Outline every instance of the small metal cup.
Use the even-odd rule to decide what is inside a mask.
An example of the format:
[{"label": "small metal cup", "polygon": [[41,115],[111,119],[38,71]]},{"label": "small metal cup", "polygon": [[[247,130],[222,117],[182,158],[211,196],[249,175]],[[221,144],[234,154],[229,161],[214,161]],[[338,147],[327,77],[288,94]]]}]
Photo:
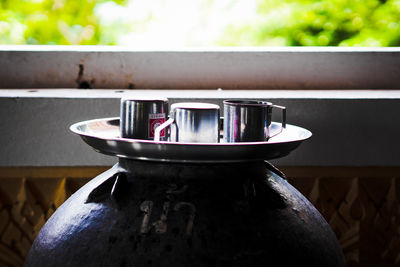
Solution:
[{"label": "small metal cup", "polygon": [[[165,98],[121,98],[120,121],[120,129],[121,137],[125,138],[140,139],[153,140],[156,128],[165,122],[168,108],[168,100]],[[160,132],[160,139],[165,136],[165,132]]]},{"label": "small metal cup", "polygon": [[281,130],[276,134],[279,134],[286,126],[286,107],[274,105],[272,103],[263,101],[253,100],[223,100],[224,108],[224,142],[247,142],[268,141],[268,139],[272,137],[270,133],[271,117],[273,108],[278,108],[282,110],[282,117]]},{"label": "small metal cup", "polygon": [[170,117],[169,120],[157,128],[154,140],[160,142],[161,132],[165,131],[169,140],[174,142],[195,143],[218,143],[220,135],[220,122],[219,124],[220,117],[219,106],[214,104],[202,103],[177,103],[171,105]]}]

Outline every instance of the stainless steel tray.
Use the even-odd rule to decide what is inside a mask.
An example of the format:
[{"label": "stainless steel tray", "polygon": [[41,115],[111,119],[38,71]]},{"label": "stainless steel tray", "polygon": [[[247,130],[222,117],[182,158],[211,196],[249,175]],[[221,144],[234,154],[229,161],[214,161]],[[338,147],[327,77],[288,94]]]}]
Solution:
[{"label": "stainless steel tray", "polygon": [[[288,124],[286,129],[266,142],[219,143],[182,143],[162,141],[157,142],[149,140],[145,140],[120,138],[119,117],[114,118],[108,118],[85,121],[74,124],[70,127],[71,131],[79,135],[86,143],[97,151],[104,154],[125,158],[141,160],[173,162],[236,162],[273,159],[283,157],[287,155],[301,144],[305,140],[311,137],[312,133],[304,128]],[[280,130],[280,124],[273,122],[271,126],[272,135],[276,132]]]}]

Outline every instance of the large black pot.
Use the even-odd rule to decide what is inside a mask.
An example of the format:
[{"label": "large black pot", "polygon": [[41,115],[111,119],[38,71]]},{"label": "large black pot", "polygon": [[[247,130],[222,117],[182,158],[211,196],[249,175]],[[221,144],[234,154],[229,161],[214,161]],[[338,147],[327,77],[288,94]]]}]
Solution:
[{"label": "large black pot", "polygon": [[267,162],[260,161],[247,163],[209,164],[160,163],[120,159],[119,164],[95,178],[70,197],[53,215],[41,230],[28,255],[24,266],[177,266],[345,266],[345,261],[340,247],[334,234],[327,223],[311,203],[285,180],[282,174]]}]

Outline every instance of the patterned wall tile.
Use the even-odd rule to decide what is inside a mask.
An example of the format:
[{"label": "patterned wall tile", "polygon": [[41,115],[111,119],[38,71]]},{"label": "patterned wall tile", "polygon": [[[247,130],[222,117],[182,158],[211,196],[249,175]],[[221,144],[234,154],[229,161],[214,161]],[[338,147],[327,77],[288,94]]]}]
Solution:
[{"label": "patterned wall tile", "polygon": [[[321,213],[332,227],[342,247],[349,266],[400,266],[400,168],[369,168],[313,167],[292,167],[281,169],[287,174],[289,182],[293,185],[309,199]],[[0,266],[22,266],[26,255],[35,237],[45,222],[57,208],[72,194],[93,177],[107,169],[107,167],[72,167],[70,168],[1,168],[0,173]]]}]

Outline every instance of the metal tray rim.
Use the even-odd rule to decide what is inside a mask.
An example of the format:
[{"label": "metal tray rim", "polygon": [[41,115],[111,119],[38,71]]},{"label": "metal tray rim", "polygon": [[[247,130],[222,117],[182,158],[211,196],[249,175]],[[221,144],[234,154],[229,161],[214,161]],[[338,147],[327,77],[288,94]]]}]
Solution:
[{"label": "metal tray rim", "polygon": [[[308,130],[294,125],[288,125],[280,137],[274,137],[265,142],[218,143],[182,143],[174,142],[133,139],[114,137],[120,133],[116,129],[119,125],[119,117],[97,119],[89,120],[76,123],[70,126],[70,130],[81,137],[84,142],[93,148],[97,152],[108,155],[137,160],[165,162],[196,163],[217,163],[240,162],[266,160],[284,157],[288,155],[300,145],[305,140],[311,137],[312,133]],[[92,132],[85,131],[84,127],[90,128]],[[279,124],[273,122],[273,126],[279,127]],[[95,127],[99,127],[98,134]],[[279,138],[284,140],[278,142]],[[112,127],[105,128],[108,125]]]},{"label": "metal tray rim", "polygon": [[[139,139],[134,139],[118,137],[110,138],[103,137],[93,134],[86,133],[80,130],[79,127],[86,124],[104,121],[112,121],[119,120],[119,117],[111,117],[109,118],[102,118],[83,121],[75,123],[70,126],[70,130],[77,135],[90,137],[104,140],[109,141],[121,141],[133,143],[138,142],[142,143],[159,144],[163,144],[183,146],[239,146],[260,145],[286,143],[288,143],[284,141],[274,141],[274,136],[268,141],[247,142],[225,143],[222,142],[218,143],[188,143],[178,142],[162,141],[158,141]],[[291,142],[300,142],[310,138],[312,135],[311,131],[292,124],[287,124],[287,127],[295,127],[301,129],[305,133],[304,137],[294,140],[288,141]]]}]

